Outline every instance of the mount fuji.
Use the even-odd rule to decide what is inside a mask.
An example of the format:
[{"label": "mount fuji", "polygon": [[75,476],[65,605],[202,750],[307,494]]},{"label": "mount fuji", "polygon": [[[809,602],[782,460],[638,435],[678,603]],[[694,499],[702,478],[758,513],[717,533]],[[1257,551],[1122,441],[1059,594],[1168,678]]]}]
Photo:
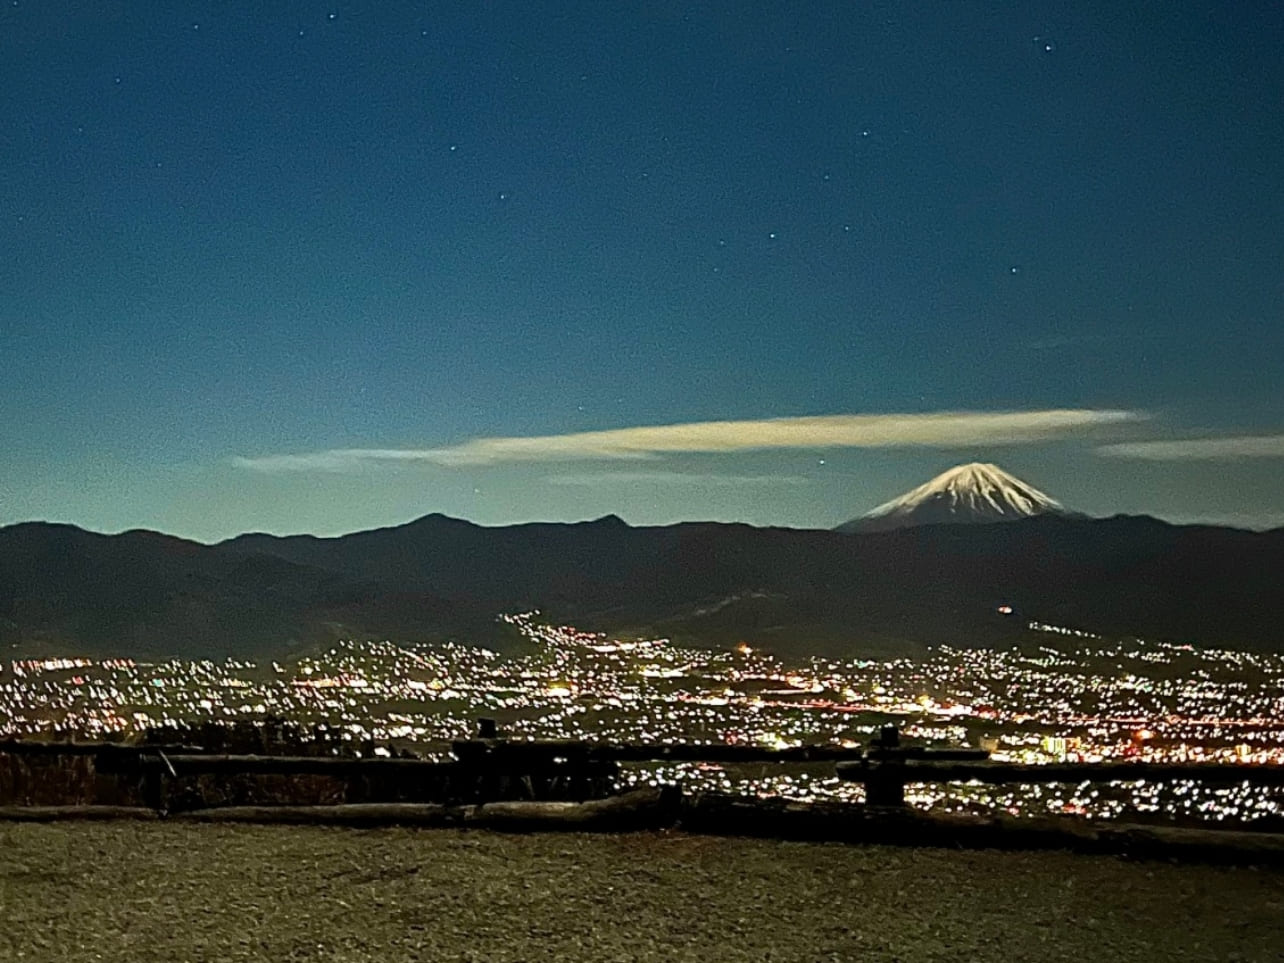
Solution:
[{"label": "mount fuji", "polygon": [[1083,517],[1066,509],[1056,500],[991,463],[970,463],[955,467],[902,495],[875,508],[866,514],[836,527],[839,532],[865,533],[936,524],[970,524],[1012,521],[1039,515],[1055,515],[1065,517]]}]

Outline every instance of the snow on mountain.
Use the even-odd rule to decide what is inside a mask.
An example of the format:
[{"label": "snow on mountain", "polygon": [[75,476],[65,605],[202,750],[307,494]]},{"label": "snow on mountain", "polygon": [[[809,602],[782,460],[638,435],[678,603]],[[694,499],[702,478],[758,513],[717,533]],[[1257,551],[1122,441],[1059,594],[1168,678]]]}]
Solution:
[{"label": "snow on mountain", "polygon": [[930,524],[1001,522],[1045,514],[1072,515],[1059,502],[993,464],[985,463],[968,463],[951,469],[897,498],[880,505],[865,515],[838,526],[838,531],[867,532]]}]

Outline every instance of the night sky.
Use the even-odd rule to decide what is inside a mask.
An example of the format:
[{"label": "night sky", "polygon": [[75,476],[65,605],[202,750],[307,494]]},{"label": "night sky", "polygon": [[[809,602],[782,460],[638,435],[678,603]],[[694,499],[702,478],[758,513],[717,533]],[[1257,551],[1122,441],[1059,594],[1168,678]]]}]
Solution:
[{"label": "night sky", "polygon": [[925,3],[287,2],[2,0],[0,27],[0,523],[49,518],[108,532],[141,526],[212,541],[245,530],[332,533],[395,523],[437,510],[487,524],[618,515],[639,525],[700,518],[810,527],[837,525],[960,461],[993,461],[1079,510],[1268,527],[1284,517],[1284,5],[1260,3]]}]

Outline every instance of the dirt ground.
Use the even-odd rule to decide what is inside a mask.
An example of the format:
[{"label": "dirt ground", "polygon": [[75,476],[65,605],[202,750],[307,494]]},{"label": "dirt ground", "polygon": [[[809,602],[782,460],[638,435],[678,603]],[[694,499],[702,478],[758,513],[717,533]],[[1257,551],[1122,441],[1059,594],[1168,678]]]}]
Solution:
[{"label": "dirt ground", "polygon": [[0,961],[175,963],[227,961],[568,961],[1004,961],[1284,961],[1284,872],[1146,863],[1059,853],[1006,853],[863,847],[659,834],[514,836],[479,831],[323,828],[113,822],[36,824],[0,823]]}]

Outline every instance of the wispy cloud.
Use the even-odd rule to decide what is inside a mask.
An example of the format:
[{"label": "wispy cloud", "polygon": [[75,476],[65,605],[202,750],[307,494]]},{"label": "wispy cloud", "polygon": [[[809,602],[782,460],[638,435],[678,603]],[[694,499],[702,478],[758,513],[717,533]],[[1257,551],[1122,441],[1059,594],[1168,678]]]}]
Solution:
[{"label": "wispy cloud", "polygon": [[564,486],[591,487],[634,484],[655,485],[671,485],[701,487],[742,487],[803,485],[809,482],[808,477],[797,475],[743,475],[712,473],[695,473],[656,471],[640,471],[636,472],[606,472],[553,475],[543,479],[549,484]]},{"label": "wispy cloud", "polygon": [[1097,447],[1097,453],[1109,457],[1159,461],[1200,460],[1233,460],[1284,457],[1284,435],[1265,435],[1261,436],[1240,436],[1120,443]]},{"label": "wispy cloud", "polygon": [[251,457],[235,456],[231,462],[238,467],[269,473],[310,472],[349,472],[377,464],[416,463],[435,460],[425,457],[429,451],[410,449],[337,449],[297,454],[277,454]]},{"label": "wispy cloud", "polygon": [[963,411],[901,414],[816,416],[737,421],[719,421],[636,427],[545,436],[476,438],[450,447],[418,449],[335,449],[312,453],[238,457],[233,462],[240,467],[265,472],[345,472],[380,464],[427,463],[451,467],[482,466],[501,463],[594,460],[645,460],[678,453],[729,453],[758,450],[923,447],[947,448],[1031,443],[1076,434],[1096,427],[1138,420],[1145,415],[1127,410],[1074,409],[1049,409],[1026,411],[990,412]]}]

